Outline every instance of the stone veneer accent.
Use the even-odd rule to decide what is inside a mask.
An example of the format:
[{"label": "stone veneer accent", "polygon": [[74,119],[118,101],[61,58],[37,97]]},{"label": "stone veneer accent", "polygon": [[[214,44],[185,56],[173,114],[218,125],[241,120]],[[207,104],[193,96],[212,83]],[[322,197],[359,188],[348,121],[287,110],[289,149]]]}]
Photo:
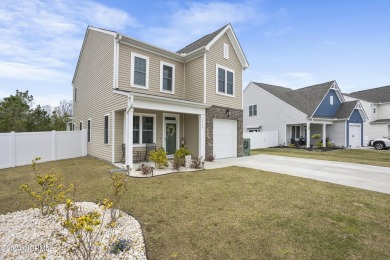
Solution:
[{"label": "stone veneer accent", "polygon": [[[213,119],[215,118],[220,119],[237,120],[237,157],[243,156],[243,110],[217,106],[212,106],[206,109],[206,152],[206,160],[209,155],[214,155],[213,150]],[[229,109],[231,114],[228,118],[226,112],[227,109]]]}]

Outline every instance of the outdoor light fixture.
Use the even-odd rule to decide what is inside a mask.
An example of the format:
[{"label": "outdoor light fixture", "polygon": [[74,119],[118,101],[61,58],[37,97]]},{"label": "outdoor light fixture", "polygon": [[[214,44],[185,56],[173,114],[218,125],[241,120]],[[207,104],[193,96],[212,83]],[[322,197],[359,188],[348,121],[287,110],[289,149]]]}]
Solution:
[{"label": "outdoor light fixture", "polygon": [[231,114],[230,109],[226,109],[226,115],[228,118]]}]

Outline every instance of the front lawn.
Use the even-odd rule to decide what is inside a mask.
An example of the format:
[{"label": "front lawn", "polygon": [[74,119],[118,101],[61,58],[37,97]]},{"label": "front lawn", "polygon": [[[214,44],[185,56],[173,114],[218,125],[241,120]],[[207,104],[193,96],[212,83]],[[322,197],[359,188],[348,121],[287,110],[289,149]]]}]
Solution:
[{"label": "front lawn", "polygon": [[363,164],[378,166],[390,167],[390,151],[386,150],[382,150],[380,151],[376,150],[358,149],[347,149],[324,151],[315,150],[311,151],[308,151],[304,149],[286,148],[266,148],[264,149],[259,149],[251,150],[251,155],[261,154],[265,154],[283,156],[295,157],[312,159],[325,160],[344,162]]},{"label": "front lawn", "polygon": [[[284,175],[237,167],[219,169],[188,173],[181,173],[145,179],[128,178],[129,187],[122,204],[122,210],[134,216],[141,224],[144,232],[149,259],[276,259],[282,258],[299,259],[390,259],[390,195]],[[109,192],[109,181],[108,172],[113,166],[90,157],[39,164],[39,170],[61,167],[65,181],[74,183],[77,189],[76,200],[100,202]],[[27,196],[19,191],[19,186],[23,183],[31,180],[31,171],[29,166],[0,170],[0,214],[29,208]]]}]

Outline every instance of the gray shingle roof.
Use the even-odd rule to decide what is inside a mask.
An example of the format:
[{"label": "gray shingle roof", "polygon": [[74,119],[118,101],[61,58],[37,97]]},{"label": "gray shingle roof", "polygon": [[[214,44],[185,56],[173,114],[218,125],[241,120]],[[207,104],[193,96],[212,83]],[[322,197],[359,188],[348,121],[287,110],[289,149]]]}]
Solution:
[{"label": "gray shingle roof", "polygon": [[370,122],[375,124],[379,123],[383,123],[386,124],[390,123],[390,118],[388,119],[381,119]]},{"label": "gray shingle roof", "polygon": [[388,86],[387,86],[376,88],[359,91],[350,93],[351,94],[345,94],[345,95],[353,97],[359,99],[374,103],[381,103],[390,102],[390,85]]},{"label": "gray shingle roof", "polygon": [[213,40],[223,29],[229,25],[229,24],[226,25],[216,31],[204,36],[201,38],[190,44],[178,51],[177,52],[177,53],[182,54],[187,54],[193,51],[205,46]]},{"label": "gray shingle roof", "polygon": [[342,103],[339,108],[337,112],[336,113],[336,118],[340,119],[344,119],[349,118],[353,111],[356,105],[357,102],[358,104],[358,100],[354,100],[356,101],[350,101]]},{"label": "gray shingle roof", "polygon": [[324,83],[310,86],[294,90],[289,88],[253,82],[256,85],[260,87],[292,106],[296,108],[304,113],[309,117],[313,114],[320,103],[332,85],[333,85],[334,81]]}]

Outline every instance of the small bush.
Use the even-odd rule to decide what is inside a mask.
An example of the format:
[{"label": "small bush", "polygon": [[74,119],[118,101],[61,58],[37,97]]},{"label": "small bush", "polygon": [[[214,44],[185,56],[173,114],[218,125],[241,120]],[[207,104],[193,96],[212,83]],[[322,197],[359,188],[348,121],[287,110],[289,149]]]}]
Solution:
[{"label": "small bush", "polygon": [[296,147],[296,145],[292,143],[290,143],[289,142],[288,147],[292,148]]},{"label": "small bush", "polygon": [[117,254],[121,252],[124,252],[129,250],[131,246],[131,240],[127,239],[121,239],[117,240],[111,244],[110,253],[113,254]]},{"label": "small bush", "polygon": [[167,154],[163,148],[159,148],[161,149],[151,151],[148,159],[155,163],[155,167],[159,169],[163,168],[168,166],[168,163]]},{"label": "small bush", "polygon": [[215,155],[211,154],[210,154],[206,157],[206,161],[207,161],[211,162],[215,160]]},{"label": "small bush", "polygon": [[317,140],[318,140],[322,137],[321,136],[320,134],[313,134],[312,137],[312,139]]},{"label": "small bush", "polygon": [[[103,203],[105,206],[110,209],[110,215],[111,219],[110,224],[112,226],[116,226],[116,222],[119,217],[119,210],[112,207],[118,208],[118,205],[124,193],[127,189],[127,184],[125,179],[125,175],[119,172],[117,172],[110,175],[110,177],[112,186],[111,203],[107,200],[105,202],[106,204]],[[113,204],[108,207],[108,203],[109,203]]]},{"label": "small bush", "polygon": [[317,148],[319,148],[323,147],[323,143],[321,142],[317,142],[316,145]]},{"label": "small bush", "polygon": [[175,155],[173,159],[172,161],[171,159],[171,163],[172,169],[177,170],[179,173],[181,168],[185,162],[185,159],[183,158],[178,157],[180,156]]},{"label": "small bush", "polygon": [[[72,200],[67,199],[65,206],[65,217],[61,217],[61,226],[66,229],[72,235],[72,239],[68,240],[64,234],[60,233],[58,234],[62,242],[70,245],[68,253],[75,255],[78,259],[82,259],[86,260],[95,259],[99,250],[106,250],[102,242],[104,235],[102,231],[104,224],[104,215],[101,214],[96,210],[86,213],[82,213],[79,207],[74,204]],[[106,206],[101,206],[102,210],[108,209],[112,204],[105,200]]]},{"label": "small bush", "polygon": [[34,179],[40,187],[40,191],[33,191],[29,182],[20,186],[21,189],[29,195],[33,200],[33,206],[38,207],[41,211],[42,215],[45,215],[53,213],[55,207],[59,204],[64,201],[65,195],[71,191],[74,191],[74,187],[71,183],[66,189],[62,183],[63,179],[61,173],[54,170],[46,174],[39,173],[36,166],[36,162],[42,158],[38,157],[32,161],[32,166],[34,173]]},{"label": "small bush", "polygon": [[147,174],[153,173],[154,168],[146,164],[142,164],[138,167],[137,171],[142,171],[142,173],[146,175]]},{"label": "small bush", "polygon": [[326,145],[327,147],[332,148],[334,147],[334,143],[332,142],[327,142]]},{"label": "small bush", "polygon": [[185,157],[192,154],[190,150],[189,150],[187,146],[182,146],[175,152],[174,157],[173,164],[179,164],[179,166],[181,166],[178,168],[173,168],[180,170],[180,168],[181,167],[186,165],[185,164]]},{"label": "small bush", "polygon": [[198,169],[200,169],[202,164],[202,157],[200,157],[192,159],[191,168]]}]

